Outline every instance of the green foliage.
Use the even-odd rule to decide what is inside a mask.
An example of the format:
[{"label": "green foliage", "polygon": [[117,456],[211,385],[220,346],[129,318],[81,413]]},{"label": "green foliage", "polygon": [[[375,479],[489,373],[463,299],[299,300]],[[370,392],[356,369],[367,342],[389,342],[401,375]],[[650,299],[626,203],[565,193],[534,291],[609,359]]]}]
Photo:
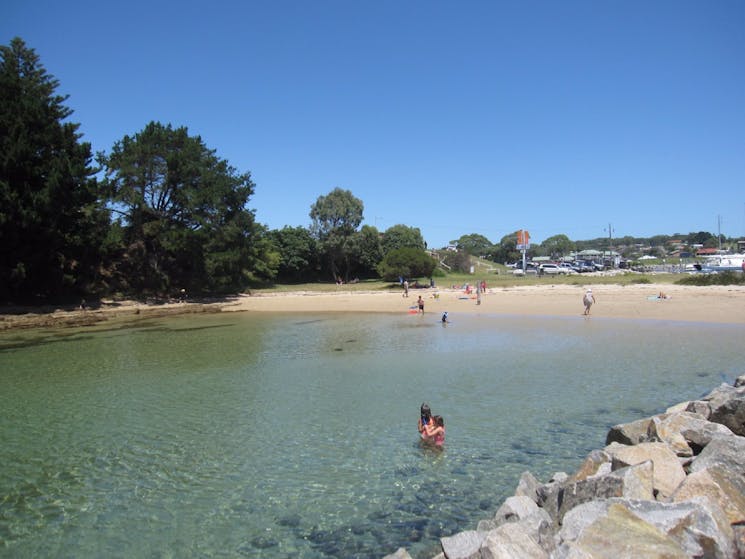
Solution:
[{"label": "green foliage", "polygon": [[425,243],[419,228],[411,227],[402,224],[398,224],[389,228],[384,232],[381,244],[383,256],[394,250],[404,248],[413,248],[422,250],[425,249]]},{"label": "green foliage", "polygon": [[381,261],[383,257],[383,251],[381,243],[381,236],[378,230],[374,226],[365,225],[353,236],[353,245],[354,261],[352,268],[356,275],[369,278],[377,276],[377,266]]},{"label": "green foliage", "polygon": [[378,272],[383,279],[387,281],[394,281],[401,277],[408,278],[431,277],[436,265],[436,261],[422,249],[410,248],[403,248],[393,250],[386,255],[378,267]]},{"label": "green foliage", "polygon": [[333,279],[340,277],[342,272],[345,280],[349,281],[351,258],[353,251],[353,236],[362,221],[364,206],[361,200],[353,196],[352,191],[336,188],[327,195],[320,196],[311,208],[310,215],[312,222],[311,231],[318,240],[323,254],[328,264]]},{"label": "green foliage", "polygon": [[22,301],[70,296],[84,292],[95,280],[100,258],[99,247],[106,234],[107,213],[99,201],[89,144],[79,142],[78,124],[65,121],[73,112],[63,104],[67,97],[55,94],[59,82],[48,74],[33,49],[28,48],[20,38],[14,38],[8,46],[0,46],[0,236],[3,245],[0,254],[0,293],[10,301]]},{"label": "green foliage", "polygon": [[559,234],[546,239],[541,243],[540,248],[543,255],[556,259],[566,255],[575,250],[575,244],[564,234]]},{"label": "green foliage", "polygon": [[255,223],[253,212],[245,207],[255,187],[248,173],[240,174],[206,147],[200,137],[190,137],[185,127],[175,128],[152,121],[140,132],[116,142],[109,156],[99,153],[99,160],[106,170],[105,186],[123,233],[123,256],[120,271],[128,280],[127,287],[139,293],[167,294],[184,287],[194,292],[232,292],[240,290],[255,281],[273,277],[279,262],[263,228]]},{"label": "green foliage", "polygon": [[320,268],[319,254],[317,241],[313,238],[308,229],[303,227],[292,227],[286,226],[282,229],[271,231],[269,235],[276,248],[279,258],[277,280],[292,283],[317,279]]},{"label": "green foliage", "polygon": [[[504,236],[495,248],[493,259],[495,262],[508,263],[515,262],[522,258],[522,252],[517,249],[517,231],[515,232]],[[531,250],[528,253],[530,257],[534,251]]]},{"label": "green foliage", "polygon": [[631,279],[629,283],[634,284],[648,284],[652,283],[650,279],[646,277],[642,276],[643,277],[638,277]]},{"label": "green foliage", "polygon": [[456,244],[459,251],[464,251],[475,256],[484,256],[491,255],[494,251],[494,247],[489,239],[482,235],[473,233],[475,234],[462,235],[457,241]]},{"label": "green foliage", "polygon": [[695,274],[687,275],[674,283],[681,285],[708,286],[713,285],[745,285],[745,273],[728,271],[712,274]]}]

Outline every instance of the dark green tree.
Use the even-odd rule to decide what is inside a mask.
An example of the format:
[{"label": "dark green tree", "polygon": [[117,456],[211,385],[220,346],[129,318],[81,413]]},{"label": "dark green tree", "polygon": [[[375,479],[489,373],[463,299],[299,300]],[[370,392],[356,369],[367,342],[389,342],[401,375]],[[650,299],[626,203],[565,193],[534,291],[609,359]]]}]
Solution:
[{"label": "dark green tree", "polygon": [[249,173],[240,174],[205,145],[199,136],[189,136],[186,127],[175,128],[152,121],[142,131],[116,142],[108,156],[100,153],[99,160],[106,170],[105,182],[112,208],[118,215],[123,230],[124,252],[122,271],[130,280],[129,287],[137,293],[166,295],[184,287],[194,292],[237,292],[254,282],[273,278],[279,263],[279,255],[273,251],[264,227],[256,224],[253,211],[246,206],[255,188]]},{"label": "dark green tree", "polygon": [[28,48],[20,38],[14,38],[8,46],[0,46],[0,300],[25,301],[84,294],[93,289],[100,262],[100,247],[108,226],[108,215],[99,199],[89,143],[80,142],[79,124],[65,121],[73,112],[63,104],[68,98],[55,93],[59,84],[43,67],[33,49]]},{"label": "dark green tree", "polygon": [[506,264],[515,262],[522,258],[522,254],[520,250],[517,249],[517,232],[506,235],[501,239],[499,244],[496,248],[495,261],[501,262]]},{"label": "dark green tree", "polygon": [[383,255],[388,254],[390,251],[403,248],[413,248],[422,250],[425,249],[425,243],[419,228],[411,227],[401,224],[397,224],[389,228],[384,232],[381,244]]},{"label": "dark green tree", "polygon": [[354,274],[364,277],[373,277],[377,276],[377,267],[383,257],[383,253],[381,243],[381,235],[375,226],[365,225],[355,234],[353,240],[356,265],[354,268]]},{"label": "dark green tree", "polygon": [[285,226],[283,229],[270,231],[270,236],[280,256],[280,261],[278,270],[277,279],[284,282],[295,283],[317,280],[320,269],[319,251],[317,242],[307,228]]},{"label": "dark green tree", "polygon": [[491,254],[494,249],[493,245],[489,239],[482,235],[473,233],[475,234],[462,235],[455,243],[458,249],[465,251],[474,256],[486,256]]},{"label": "dark green tree", "polygon": [[319,197],[311,208],[310,215],[312,222],[311,231],[318,240],[329,270],[334,280],[341,278],[348,282],[352,263],[351,259],[353,252],[353,237],[363,218],[364,205],[362,201],[354,196],[351,192],[337,187],[327,195]]},{"label": "dark green tree", "polygon": [[541,252],[546,256],[556,259],[566,255],[575,250],[575,244],[564,234],[559,234],[548,238],[543,241],[540,246]]},{"label": "dark green tree", "polygon": [[396,249],[386,254],[383,260],[378,267],[378,271],[381,277],[387,281],[394,281],[401,277],[408,278],[431,277],[433,271],[437,264],[437,261],[431,257],[428,253],[421,249],[406,247],[407,248]]}]

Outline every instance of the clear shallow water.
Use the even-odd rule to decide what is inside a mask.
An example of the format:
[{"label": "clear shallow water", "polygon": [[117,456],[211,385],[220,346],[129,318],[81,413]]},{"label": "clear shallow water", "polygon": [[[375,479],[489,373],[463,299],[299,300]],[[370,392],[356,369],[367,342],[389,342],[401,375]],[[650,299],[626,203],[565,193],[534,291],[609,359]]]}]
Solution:
[{"label": "clear shallow water", "polygon": [[[609,426],[655,413],[674,403],[696,397],[743,372],[741,326],[600,320],[474,316],[451,316],[453,323],[443,328],[436,316],[360,315],[257,316],[233,314],[179,317],[75,331],[35,331],[0,335],[0,557],[287,557],[316,558],[381,557],[405,545],[413,556],[432,556],[439,537],[474,527],[479,519],[491,517],[503,499],[513,493],[520,473],[528,469],[543,481],[555,471],[572,471],[590,449],[602,447]],[[446,450],[440,453],[419,447],[415,427],[422,400],[446,418]]]}]

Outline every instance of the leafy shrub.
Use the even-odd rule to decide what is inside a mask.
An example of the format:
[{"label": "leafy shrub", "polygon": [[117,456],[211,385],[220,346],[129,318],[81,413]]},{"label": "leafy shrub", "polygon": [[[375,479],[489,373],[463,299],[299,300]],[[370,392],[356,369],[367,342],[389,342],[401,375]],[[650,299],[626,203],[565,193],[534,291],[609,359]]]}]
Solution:
[{"label": "leafy shrub", "polygon": [[428,254],[424,250],[411,248],[403,248],[390,251],[378,266],[378,272],[385,281],[393,281],[400,276],[406,278],[431,277],[436,265],[436,261]]},{"label": "leafy shrub", "polygon": [[647,277],[640,277],[630,280],[631,285],[632,284],[648,284],[652,283],[650,279]]}]

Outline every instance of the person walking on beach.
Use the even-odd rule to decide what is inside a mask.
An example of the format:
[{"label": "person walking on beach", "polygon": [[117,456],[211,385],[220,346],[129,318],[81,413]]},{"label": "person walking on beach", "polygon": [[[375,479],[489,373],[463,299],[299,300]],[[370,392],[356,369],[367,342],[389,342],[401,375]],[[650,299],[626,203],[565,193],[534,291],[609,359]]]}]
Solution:
[{"label": "person walking on beach", "polygon": [[408,297],[409,285],[409,284],[408,280],[405,279],[403,283],[403,286],[404,292],[402,296],[404,297]]},{"label": "person walking on beach", "polygon": [[423,301],[421,294],[418,298],[417,304],[418,306],[418,310],[419,314],[423,315],[424,311],[424,299]]},{"label": "person walking on beach", "polygon": [[583,314],[586,316],[590,314],[591,307],[596,301],[593,294],[591,289],[587,289],[587,290],[583,297],[583,301],[585,309]]}]

